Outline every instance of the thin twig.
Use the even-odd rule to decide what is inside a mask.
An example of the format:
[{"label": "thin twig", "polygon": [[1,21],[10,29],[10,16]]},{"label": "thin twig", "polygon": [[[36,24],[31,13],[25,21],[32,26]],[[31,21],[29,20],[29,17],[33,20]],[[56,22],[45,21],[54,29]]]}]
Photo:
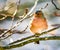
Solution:
[{"label": "thin twig", "polygon": [[12,16],[12,20],[11,27],[10,28],[14,27],[13,26],[15,16],[17,12],[17,7],[16,9]]},{"label": "thin twig", "polygon": [[53,0],[51,0],[52,4],[54,5],[57,10],[60,10],[60,8],[58,8],[56,4],[55,4]]},{"label": "thin twig", "polygon": [[48,6],[48,2],[43,8],[39,8],[41,9],[39,10],[44,9]]},{"label": "thin twig", "polygon": [[3,20],[7,18],[7,15],[3,14],[0,14],[0,15],[5,17],[0,18],[0,20]]},{"label": "thin twig", "polygon": [[[7,38],[16,33],[22,34],[27,30],[28,26],[22,31],[14,30],[9,32],[11,33],[11,34],[1,39],[0,38],[0,42],[2,40],[8,39]],[[5,28],[4,30],[6,30]]]},{"label": "thin twig", "polygon": [[52,24],[51,26],[55,27],[60,26],[60,24]]},{"label": "thin twig", "polygon": [[[9,32],[14,33],[22,34],[22,32],[25,31],[26,27],[23,31],[18,30],[13,30]],[[9,29],[1,29],[0,27],[0,34],[5,31]]]},{"label": "thin twig", "polygon": [[[24,40],[28,40],[27,39],[35,37],[36,35],[34,35],[24,38],[21,39],[13,42],[8,45],[10,45],[20,42]],[[48,33],[59,28],[60,28],[60,26],[57,27],[52,29],[51,29],[47,31],[43,32],[40,34],[38,34],[38,36],[40,36]]]},{"label": "thin twig", "polygon": [[21,18],[22,20],[23,18],[29,11],[29,9],[27,8],[25,8],[24,13],[22,16],[18,16],[20,21]]}]

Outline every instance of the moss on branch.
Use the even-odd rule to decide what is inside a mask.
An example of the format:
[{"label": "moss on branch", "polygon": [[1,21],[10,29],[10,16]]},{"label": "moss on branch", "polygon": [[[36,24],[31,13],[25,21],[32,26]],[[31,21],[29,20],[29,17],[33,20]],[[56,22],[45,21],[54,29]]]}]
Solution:
[{"label": "moss on branch", "polygon": [[60,36],[53,36],[49,37],[45,37],[39,38],[30,39],[28,40],[15,45],[8,46],[2,47],[5,49],[13,49],[11,48],[21,47],[27,44],[40,40],[41,41],[52,40],[60,40]]}]

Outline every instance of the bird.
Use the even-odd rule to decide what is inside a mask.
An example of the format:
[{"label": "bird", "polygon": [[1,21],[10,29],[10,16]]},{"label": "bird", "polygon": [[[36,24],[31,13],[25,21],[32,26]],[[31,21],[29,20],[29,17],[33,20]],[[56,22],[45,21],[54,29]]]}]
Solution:
[{"label": "bird", "polygon": [[[38,10],[34,13],[33,18],[30,23],[30,30],[34,35],[35,33],[35,35],[40,33],[45,30],[48,29],[48,24],[46,19],[42,11],[40,10]],[[37,44],[39,44],[39,41],[34,42]],[[37,35],[36,39],[38,37]]]}]

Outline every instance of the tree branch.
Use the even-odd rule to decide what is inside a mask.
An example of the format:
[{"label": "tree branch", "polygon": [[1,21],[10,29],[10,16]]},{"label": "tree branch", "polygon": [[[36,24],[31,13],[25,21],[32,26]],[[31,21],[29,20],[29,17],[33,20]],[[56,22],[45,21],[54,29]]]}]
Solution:
[{"label": "tree branch", "polygon": [[[40,37],[40,38],[34,38],[36,35],[33,35],[26,38],[24,38],[20,40],[15,41],[15,43],[21,42],[18,44],[13,45],[14,44],[14,42],[13,43],[10,43],[10,45],[9,44],[7,46],[5,46],[4,47],[2,46],[0,47],[1,49],[11,49],[11,48],[21,47],[25,45],[40,40],[41,42],[42,40],[45,41],[45,40],[60,40],[60,36]],[[41,34],[38,34],[38,36],[41,36],[41,35],[47,34],[47,33],[57,29],[60,28],[60,26],[57,27],[50,30],[43,32]],[[22,43],[21,41],[23,41]],[[28,39],[28,40],[27,40]],[[25,41],[24,40],[25,40]],[[11,45],[12,44],[12,45]]]},{"label": "tree branch", "polygon": [[[23,31],[17,30],[11,30],[10,32],[14,34],[16,33],[20,34],[24,34],[21,32],[23,32],[27,29],[28,25]],[[9,29],[4,29],[0,28],[0,34],[5,31]]]},{"label": "tree branch", "polygon": [[[23,38],[21,39],[13,42],[8,45],[10,45],[23,41],[34,37],[37,35],[33,35],[25,38]],[[52,29],[41,33],[40,35],[38,32],[37,36],[40,36],[48,33],[59,28],[60,28],[60,26],[57,27]]]},{"label": "tree branch", "polygon": [[[26,30],[28,27],[28,26],[22,31],[16,30],[10,31],[11,34],[5,37],[5,36],[2,38],[0,40],[4,40],[11,36],[12,35],[16,33],[23,34]],[[1,30],[3,31],[8,29],[2,29],[4,30],[0,29]]]},{"label": "tree branch", "polygon": [[9,49],[19,47],[21,47],[27,44],[40,40],[41,41],[52,40],[60,40],[60,36],[50,36],[52,37],[48,37],[36,38],[28,40],[25,41],[15,45],[8,46],[2,47],[5,49]]}]

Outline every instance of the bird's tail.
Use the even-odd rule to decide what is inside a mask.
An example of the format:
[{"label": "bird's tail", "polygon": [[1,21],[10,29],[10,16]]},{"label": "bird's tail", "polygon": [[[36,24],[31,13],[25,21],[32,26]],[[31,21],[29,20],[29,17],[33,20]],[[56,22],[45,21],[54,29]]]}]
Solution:
[{"label": "bird's tail", "polygon": [[[34,42],[36,43],[34,44],[40,44],[39,40]],[[35,37],[36,39],[40,37],[38,35],[37,37],[37,33]]]},{"label": "bird's tail", "polygon": [[36,41],[35,44],[40,44],[40,42],[38,41]]}]

